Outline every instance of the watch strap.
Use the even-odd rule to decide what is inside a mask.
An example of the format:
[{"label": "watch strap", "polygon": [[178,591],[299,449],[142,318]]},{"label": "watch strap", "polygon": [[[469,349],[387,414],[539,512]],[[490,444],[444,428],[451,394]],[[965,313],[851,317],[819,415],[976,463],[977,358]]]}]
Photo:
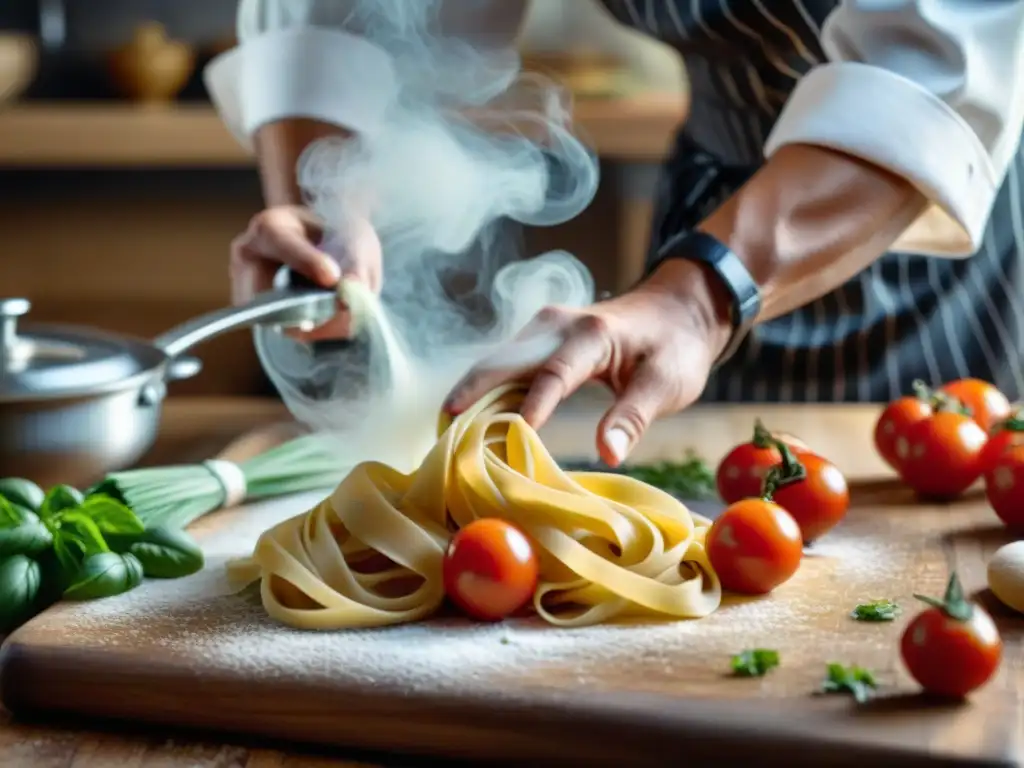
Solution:
[{"label": "watch strap", "polygon": [[744,263],[729,247],[705,232],[689,231],[679,234],[666,241],[649,264],[646,271],[649,275],[664,261],[675,258],[690,260],[704,264],[720,279],[731,299],[730,318],[732,326],[732,334],[725,348],[716,361],[716,366],[733,356],[751,330],[761,310],[761,297],[760,290]]}]

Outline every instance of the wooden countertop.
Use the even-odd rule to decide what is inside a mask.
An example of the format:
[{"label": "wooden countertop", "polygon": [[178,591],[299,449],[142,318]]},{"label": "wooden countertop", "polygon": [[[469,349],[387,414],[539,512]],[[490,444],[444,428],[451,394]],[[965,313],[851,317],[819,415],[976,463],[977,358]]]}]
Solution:
[{"label": "wooden countertop", "polygon": [[[159,727],[104,729],[77,722],[16,723],[0,715],[0,766],[44,765],[90,768],[121,764],[150,768],[212,768],[229,765],[241,768],[314,768],[396,765],[383,758],[323,756],[276,745],[227,743],[227,737],[172,733]],[[1009,751],[993,762],[991,753],[1006,748],[1006,729],[1012,729],[1021,712],[1020,692],[1024,683],[1019,662],[1024,625],[1019,618],[998,614],[998,606],[988,605],[999,621],[1008,648],[1000,683],[992,686],[985,701],[943,711],[913,704],[914,697],[902,692],[855,717],[844,706],[846,702],[832,700],[825,721],[838,728],[884,729],[897,741],[931,744],[935,753],[900,756],[894,750],[873,759],[876,765],[1011,765]],[[159,442],[144,461],[148,464],[196,461],[212,457],[243,432],[283,421],[288,415],[278,402],[266,399],[173,398],[168,402]],[[784,424],[786,429],[816,445],[821,435],[844,435],[843,450],[831,456],[854,483],[861,503],[893,494],[893,485],[870,445],[870,425],[878,411],[873,405],[787,407],[778,405],[756,409],[769,425]],[[941,536],[941,547],[916,566],[915,577],[944,581],[946,563],[954,563],[971,593],[983,584],[985,559],[1003,532],[995,525],[981,531],[984,541],[969,535]],[[917,542],[906,551],[925,548],[925,540],[937,538],[926,522],[940,516],[954,528],[976,522],[969,499],[957,508],[921,508],[910,515],[899,514],[896,506],[914,504],[910,496],[896,489],[897,505],[876,512]],[[730,445],[737,429],[750,423],[752,409],[707,406],[693,420],[705,425],[700,447],[708,461],[716,461]],[[643,450],[669,456],[668,447],[681,444],[679,425],[667,420],[656,424],[642,446]],[[556,454],[579,442],[579,432],[574,436],[552,434],[549,446]],[[713,729],[705,731],[709,740],[703,751],[715,750]],[[593,404],[576,400],[584,410],[574,415],[588,415]],[[843,765],[858,764],[854,748]],[[508,734],[505,744],[515,745],[517,732]],[[924,736],[939,723],[946,724],[935,734]],[[898,513],[902,522],[887,518]],[[415,764],[403,758],[401,765]]]},{"label": "wooden countertop", "polygon": [[[123,103],[36,103],[26,102],[0,110],[0,167],[38,168],[97,167],[139,168],[170,167],[245,167],[253,163],[250,155],[236,142],[210,106],[201,104],[175,104],[164,107],[144,107]],[[619,99],[578,99],[573,111],[582,133],[602,158],[650,163],[662,159],[668,148],[672,135],[685,116],[685,98],[679,94],[652,94]]]}]

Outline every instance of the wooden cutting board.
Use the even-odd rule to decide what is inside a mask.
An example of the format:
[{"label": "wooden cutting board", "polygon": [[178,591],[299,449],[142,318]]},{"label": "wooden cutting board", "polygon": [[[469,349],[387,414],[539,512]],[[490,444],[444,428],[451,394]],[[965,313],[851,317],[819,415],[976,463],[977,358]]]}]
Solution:
[{"label": "wooden cutting board", "polygon": [[[282,518],[303,512],[323,495],[317,493],[216,513],[193,527],[209,555],[205,572],[179,581],[151,582],[123,597],[81,605],[58,605],[13,634],[4,646],[0,691],[5,705],[16,713],[60,712],[379,750],[399,750],[448,758],[501,759],[552,765],[694,765],[743,760],[760,765],[810,766],[917,765],[1017,765],[1024,761],[1024,617],[1010,615],[981,594],[1002,629],[1007,654],[997,679],[962,706],[934,703],[920,696],[898,661],[898,639],[909,615],[887,624],[856,623],[848,616],[856,603],[889,596],[914,613],[913,591],[940,595],[952,564],[971,593],[984,588],[986,558],[1007,538],[977,494],[950,506],[921,506],[892,480],[870,447],[876,407],[777,407],[698,408],[657,425],[636,453],[637,460],[680,455],[689,447],[715,462],[735,443],[748,438],[754,415],[805,440],[837,462],[855,484],[853,508],[844,524],[809,551],[798,575],[767,599],[729,601],[713,616],[697,621],[558,630],[528,619],[481,626],[452,616],[415,626],[369,631],[301,633],[267,620],[253,593],[232,594],[223,577],[224,560],[248,552],[260,532]],[[567,409],[542,435],[556,456],[588,457],[597,413],[586,405]],[[830,660],[872,668],[882,685],[878,696],[867,704],[818,693]],[[755,646],[779,650],[782,666],[759,680],[728,677],[730,655]]]}]

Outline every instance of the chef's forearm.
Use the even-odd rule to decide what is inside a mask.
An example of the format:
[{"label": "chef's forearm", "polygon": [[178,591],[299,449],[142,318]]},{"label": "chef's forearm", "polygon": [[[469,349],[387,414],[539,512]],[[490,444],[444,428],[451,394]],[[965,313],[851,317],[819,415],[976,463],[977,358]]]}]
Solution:
[{"label": "chef's forearm", "polygon": [[870,265],[892,245],[927,205],[924,197],[908,181],[851,156],[808,145],[792,145],[779,149],[759,172],[698,227],[724,242],[743,260],[762,292],[762,321],[782,315],[831,291]]},{"label": "chef's forearm", "polygon": [[254,136],[254,144],[257,156],[264,200],[267,207],[302,204],[302,195],[297,176],[298,159],[309,145],[317,140],[330,137],[346,137],[352,134],[340,126],[305,118],[289,118],[266,124],[257,130]]}]

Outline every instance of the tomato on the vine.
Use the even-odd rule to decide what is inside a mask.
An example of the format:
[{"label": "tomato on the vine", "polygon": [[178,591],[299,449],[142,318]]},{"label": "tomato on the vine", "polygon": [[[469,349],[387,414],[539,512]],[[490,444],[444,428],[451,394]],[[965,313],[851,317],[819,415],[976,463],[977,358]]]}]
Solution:
[{"label": "tomato on the vine", "polygon": [[992,384],[976,378],[966,378],[950,382],[941,387],[939,391],[951,396],[964,405],[970,412],[971,417],[988,433],[998,422],[1010,416],[1011,405],[1007,397]]},{"label": "tomato on the vine", "polygon": [[905,436],[900,438],[897,447],[900,462],[899,473],[904,481],[921,495],[938,498],[952,498],[961,494],[981,476],[983,469],[982,454],[987,438],[983,429],[973,420],[962,412],[950,411],[939,411],[909,427]]},{"label": "tomato on the vine", "polygon": [[539,573],[538,561],[528,538],[518,527],[496,518],[484,518],[473,521],[454,534],[445,553],[442,566],[444,588],[449,598],[466,613],[478,619],[489,621],[501,620],[523,607],[532,597],[536,589]]},{"label": "tomato on the vine", "polygon": [[876,423],[874,431],[874,444],[881,457],[891,467],[898,470],[901,463],[897,447],[900,439],[905,437],[910,426],[929,417],[933,412],[930,398],[923,398],[919,395],[902,397],[890,403],[882,412]]},{"label": "tomato on the vine", "polygon": [[849,507],[849,490],[845,477],[835,465],[822,457],[812,454],[795,455],[784,445],[780,444],[781,463],[769,472],[763,493],[785,509],[799,525],[805,545],[815,541],[834,527],[845,517]]},{"label": "tomato on the vine", "polygon": [[904,462],[907,443],[906,438],[914,426],[940,412],[953,411],[969,417],[987,432],[1010,415],[1010,405],[1006,397],[993,386],[978,379],[961,379],[945,385],[937,390],[933,390],[920,380],[913,382],[914,395],[895,399],[885,407],[877,420],[874,431],[874,444],[881,457],[894,469],[900,472]]},{"label": "tomato on the vine", "polygon": [[748,442],[737,445],[721,460],[716,472],[716,484],[719,495],[727,505],[743,499],[760,497],[766,473],[782,460],[777,445],[777,440],[787,444],[793,450],[800,453],[810,453],[809,447],[801,441],[789,435],[775,435],[764,427],[760,421],[755,421],[752,439]]},{"label": "tomato on the vine", "polygon": [[761,498],[748,498],[733,503],[715,520],[707,535],[705,546],[710,562],[724,589],[734,592],[753,595],[766,594],[792,577],[798,569],[802,556],[802,540],[800,528],[790,514],[778,504]]},{"label": "tomato on the vine", "polygon": [[985,476],[986,497],[994,512],[1007,527],[1015,531],[1024,531],[1024,446],[1012,446],[996,457],[992,466],[987,469]]},{"label": "tomato on the vine", "polygon": [[993,467],[1000,456],[1009,448],[1020,445],[1024,445],[1024,409],[999,422],[990,430],[986,444],[983,450],[982,463],[984,470],[988,471]]},{"label": "tomato on the vine", "polygon": [[940,600],[919,595],[914,596],[930,606],[913,619],[903,633],[900,646],[902,659],[909,673],[927,692],[947,697],[961,698],[985,684],[998,669],[1002,656],[1002,641],[996,626],[988,613],[965,598],[955,571],[950,577],[944,598]]}]

